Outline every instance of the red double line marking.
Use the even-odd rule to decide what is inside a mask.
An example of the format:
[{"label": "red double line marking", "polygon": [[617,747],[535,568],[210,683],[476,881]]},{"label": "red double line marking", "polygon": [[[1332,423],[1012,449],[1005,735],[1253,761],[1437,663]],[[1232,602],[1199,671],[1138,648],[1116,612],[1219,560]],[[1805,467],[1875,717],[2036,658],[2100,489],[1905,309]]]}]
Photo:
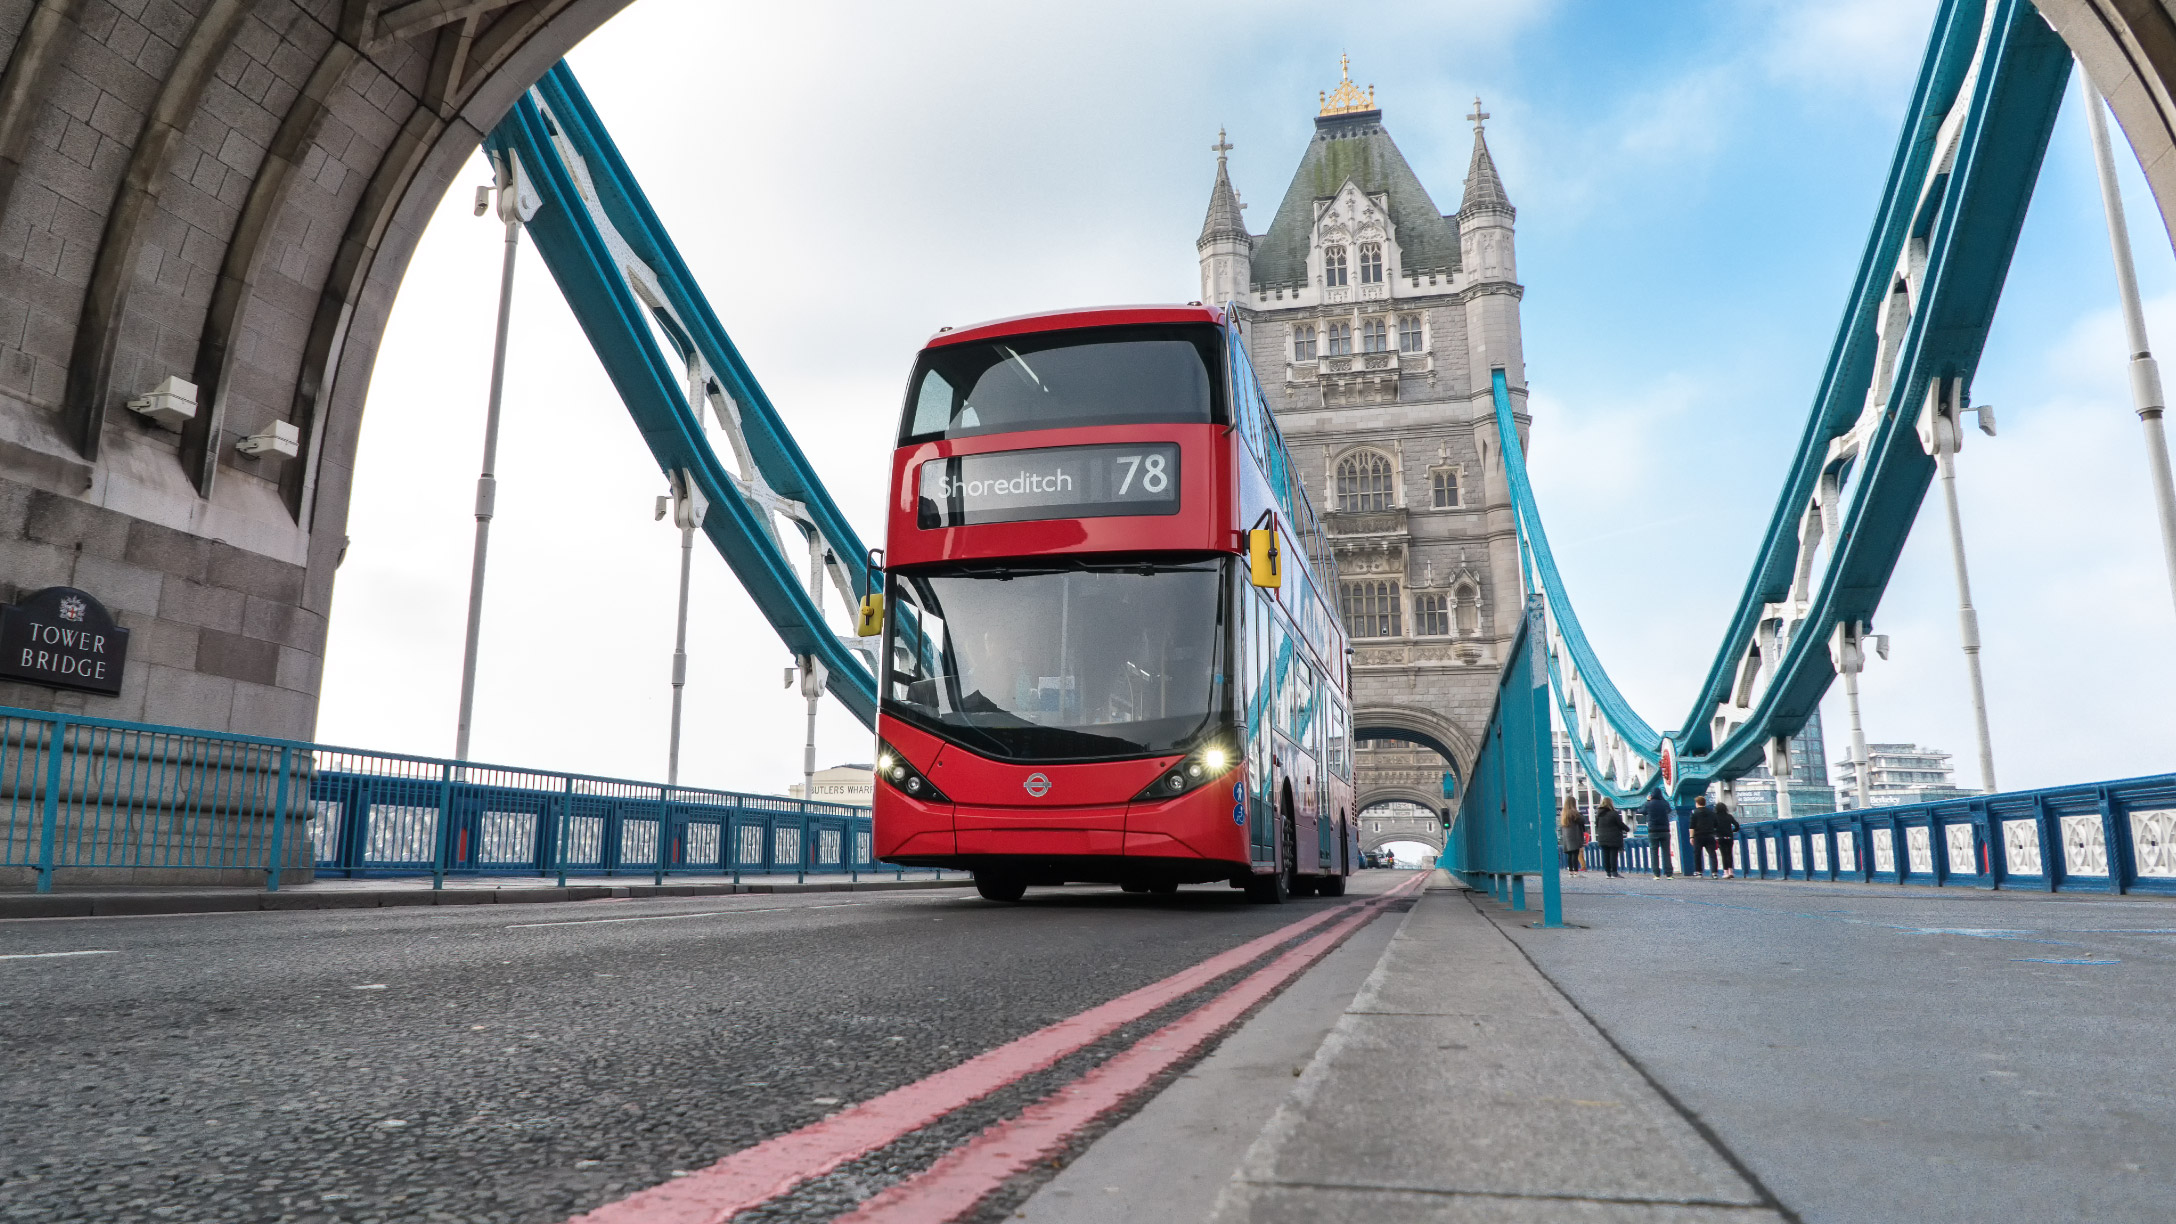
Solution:
[{"label": "red double line marking", "polygon": [[[707,1167],[574,1217],[568,1224],[717,1224],[891,1143],[949,1113],[1041,1069],[1259,957],[1313,927],[1360,909],[1336,929],[1347,930],[1390,898],[1411,890],[1410,882],[1384,896],[1323,911],[1210,958],[1169,977],[1009,1042],[949,1069],[888,1092],[825,1119],[732,1154]],[[1259,973],[1234,988],[1243,990]]]},{"label": "red double line marking", "polygon": [[1121,1104],[1213,1038],[1375,916],[1382,905],[1416,886],[1416,880],[1361,905],[1359,911],[1287,952],[1184,1017],[1146,1037],[1018,1115],[987,1128],[974,1139],[946,1154],[927,1170],[864,1201],[857,1209],[835,1218],[834,1224],[946,1224],[966,1212],[1012,1177],[1057,1151],[1079,1130]]}]

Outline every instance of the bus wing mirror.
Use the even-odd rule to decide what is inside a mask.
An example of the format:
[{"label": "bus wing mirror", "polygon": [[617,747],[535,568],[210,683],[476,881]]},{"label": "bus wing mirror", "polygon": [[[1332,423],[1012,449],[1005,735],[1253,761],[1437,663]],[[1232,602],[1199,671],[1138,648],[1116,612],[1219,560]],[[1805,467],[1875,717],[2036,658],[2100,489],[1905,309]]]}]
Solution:
[{"label": "bus wing mirror", "polygon": [[1282,585],[1281,555],[1277,541],[1277,531],[1273,528],[1258,528],[1248,531],[1248,540],[1251,582],[1255,587],[1278,588]]},{"label": "bus wing mirror", "polygon": [[871,593],[863,598],[860,604],[857,631],[859,637],[879,636],[882,632],[884,616],[884,596],[880,593]]}]

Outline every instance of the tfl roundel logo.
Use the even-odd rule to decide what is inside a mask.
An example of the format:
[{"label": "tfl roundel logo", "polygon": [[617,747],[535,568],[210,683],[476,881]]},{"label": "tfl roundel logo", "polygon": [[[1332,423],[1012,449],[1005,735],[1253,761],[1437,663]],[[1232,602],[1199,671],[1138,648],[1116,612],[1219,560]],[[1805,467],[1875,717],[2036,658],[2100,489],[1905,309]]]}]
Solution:
[{"label": "tfl roundel logo", "polygon": [[1031,797],[1040,798],[1047,794],[1051,788],[1051,782],[1045,774],[1038,772],[1030,775],[1023,783],[1024,788]]}]

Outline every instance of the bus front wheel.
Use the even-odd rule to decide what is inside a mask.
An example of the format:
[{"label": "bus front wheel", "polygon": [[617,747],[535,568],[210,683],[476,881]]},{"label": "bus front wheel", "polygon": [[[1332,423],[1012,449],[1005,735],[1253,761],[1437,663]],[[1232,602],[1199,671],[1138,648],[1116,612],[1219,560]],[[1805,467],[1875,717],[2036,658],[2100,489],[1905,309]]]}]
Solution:
[{"label": "bus front wheel", "polygon": [[1346,893],[1346,878],[1341,875],[1330,875],[1316,880],[1315,890],[1317,895],[1328,898],[1341,897]]},{"label": "bus front wheel", "polygon": [[1256,874],[1248,877],[1244,887],[1248,901],[1260,904],[1282,904],[1290,898],[1289,878],[1283,871],[1264,874]]},{"label": "bus front wheel", "polygon": [[1026,885],[1024,881],[1014,877],[1001,876],[978,872],[975,876],[975,886],[980,896],[987,900],[1003,902],[1017,902],[1024,896]]}]

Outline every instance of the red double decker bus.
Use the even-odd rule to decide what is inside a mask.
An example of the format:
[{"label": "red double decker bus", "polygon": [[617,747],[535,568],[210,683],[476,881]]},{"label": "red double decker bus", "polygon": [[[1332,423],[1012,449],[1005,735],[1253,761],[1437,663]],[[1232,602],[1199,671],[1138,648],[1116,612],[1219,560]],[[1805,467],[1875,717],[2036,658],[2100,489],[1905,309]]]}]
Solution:
[{"label": "red double decker bus", "polygon": [[1353,822],[1348,651],[1343,630],[1316,575],[1330,573],[1324,538],[1227,311],[1196,305],[1086,310],[1010,319],[937,334],[920,354],[910,379],[890,481],[875,826],[875,855],[891,863],[972,870],[983,897],[1017,901],[1030,885],[1097,881],[1157,893],[1189,883],[1228,882],[1260,901],[1341,893],[1358,860]]}]

